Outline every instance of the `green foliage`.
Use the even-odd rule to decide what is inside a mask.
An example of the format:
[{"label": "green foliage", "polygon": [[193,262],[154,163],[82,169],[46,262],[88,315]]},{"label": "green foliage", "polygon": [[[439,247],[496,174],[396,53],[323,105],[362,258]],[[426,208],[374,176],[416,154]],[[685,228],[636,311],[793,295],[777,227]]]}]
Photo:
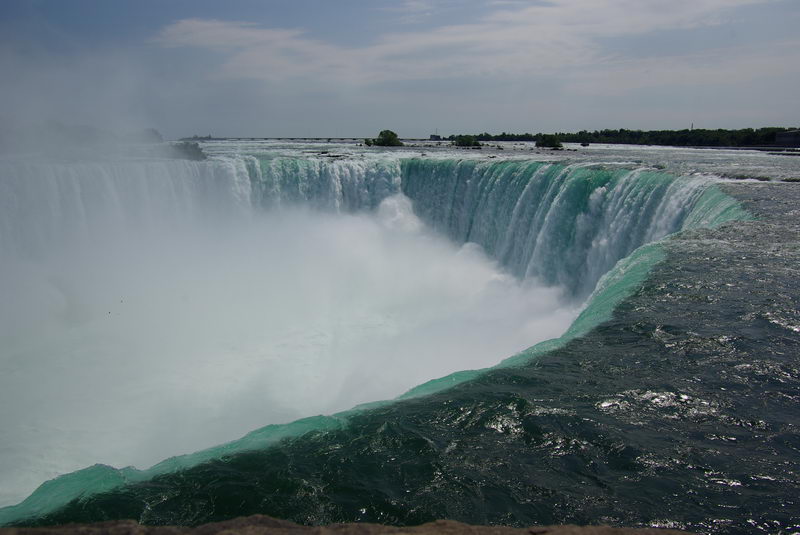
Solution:
[{"label": "green foliage", "polygon": [[[521,134],[512,134],[504,132],[500,134],[494,135],[485,132],[472,136],[477,140],[481,142],[494,141],[535,141],[537,137],[529,133]],[[452,135],[447,139],[454,141],[461,136]]]},{"label": "green foliage", "polygon": [[[614,130],[609,129],[590,131],[583,130],[575,133],[567,133],[557,132],[549,135],[557,138],[560,142],[625,144],[712,147],[765,147],[776,145],[776,133],[789,131],[797,128],[766,127],[757,129],[748,128],[736,130],[714,129],[654,130],[648,131],[621,129]],[[494,135],[485,132],[471,136],[480,141],[536,141],[538,146],[550,146],[538,144],[547,134],[512,134],[504,132]],[[461,136],[451,135],[448,139],[454,141]]]},{"label": "green foliage", "polygon": [[403,143],[399,140],[398,135],[394,132],[390,130],[382,130],[377,138],[371,140],[371,145],[369,142],[370,140],[365,140],[365,144],[369,145],[382,146],[403,146]]},{"label": "green foliage", "polygon": [[481,143],[477,140],[475,136],[469,135],[459,135],[453,140],[453,144],[457,146],[464,147],[480,147]]},{"label": "green foliage", "polygon": [[559,138],[559,136],[551,134],[538,134],[536,142],[536,147],[551,148],[557,149],[560,148],[564,148]]},{"label": "green foliage", "polygon": [[756,129],[748,128],[739,130],[711,129],[656,130],[648,131],[622,129],[614,130],[609,129],[591,132],[583,130],[576,133],[556,133],[558,137],[564,142],[651,145],[688,146],[707,147],[740,147],[769,146],[775,143],[776,133],[790,130],[786,128],[767,127]]}]

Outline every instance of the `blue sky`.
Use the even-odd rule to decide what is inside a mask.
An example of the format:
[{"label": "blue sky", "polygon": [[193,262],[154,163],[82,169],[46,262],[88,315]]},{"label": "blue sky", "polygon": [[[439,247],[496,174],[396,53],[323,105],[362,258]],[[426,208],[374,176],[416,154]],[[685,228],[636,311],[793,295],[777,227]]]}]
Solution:
[{"label": "blue sky", "polygon": [[5,0],[0,3],[0,66],[6,75],[0,78],[0,118],[17,122],[58,121],[103,126],[118,130],[154,126],[170,137],[209,133],[222,136],[366,136],[388,127],[407,137],[464,132],[526,132],[611,128],[751,127],[800,125],[800,0],[428,0],[368,1],[352,0],[225,0]]}]

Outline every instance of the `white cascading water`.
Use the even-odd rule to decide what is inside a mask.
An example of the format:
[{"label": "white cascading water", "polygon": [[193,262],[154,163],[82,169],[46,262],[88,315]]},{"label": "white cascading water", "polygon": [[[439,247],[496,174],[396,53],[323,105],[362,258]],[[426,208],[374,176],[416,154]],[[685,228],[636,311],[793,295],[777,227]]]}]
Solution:
[{"label": "white cascading water", "polygon": [[[224,442],[266,424],[345,409],[358,403],[393,397],[420,383],[457,370],[489,366],[525,347],[563,332],[578,311],[561,301],[561,291],[510,277],[476,245],[458,246],[427,230],[399,190],[399,166],[394,159],[377,171],[360,163],[308,164],[322,176],[335,170],[340,186],[329,188],[334,200],[343,199],[351,183],[354,202],[339,200],[334,209],[369,209],[350,213],[286,205],[278,209],[259,181],[251,158],[224,158],[211,161],[0,162],[0,389],[0,506],[17,502],[49,478],[96,463],[145,467],[162,459]],[[296,181],[298,198],[315,193]],[[381,177],[381,188],[369,190],[376,176]]]},{"label": "white cascading water", "polygon": [[705,178],[677,179],[653,170],[607,169],[584,163],[565,165],[526,161],[493,161],[415,159],[404,162],[403,192],[414,201],[416,213],[427,223],[457,242],[476,242],[516,276],[562,287],[577,300],[583,300],[591,293],[600,277],[639,246],[681,229],[683,222],[710,182]]}]

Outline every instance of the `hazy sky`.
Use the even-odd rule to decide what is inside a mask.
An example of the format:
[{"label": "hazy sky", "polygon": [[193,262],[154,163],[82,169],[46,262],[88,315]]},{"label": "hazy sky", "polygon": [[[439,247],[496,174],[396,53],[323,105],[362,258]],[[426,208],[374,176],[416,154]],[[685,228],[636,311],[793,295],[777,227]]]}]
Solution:
[{"label": "hazy sky", "polygon": [[389,127],[404,137],[483,131],[529,132],[609,128],[656,128],[791,126],[800,123],[800,0],[252,0],[1,0],[0,11],[0,121],[58,121],[123,129],[154,126],[171,138],[194,134],[226,136],[367,136]]}]

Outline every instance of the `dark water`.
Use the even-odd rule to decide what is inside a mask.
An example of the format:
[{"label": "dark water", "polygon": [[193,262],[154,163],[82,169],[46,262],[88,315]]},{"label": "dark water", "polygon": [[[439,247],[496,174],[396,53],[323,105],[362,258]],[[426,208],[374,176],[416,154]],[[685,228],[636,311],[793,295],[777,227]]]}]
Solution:
[{"label": "dark water", "polygon": [[618,307],[612,320],[523,367],[495,370],[447,391],[356,414],[342,430],[313,432],[262,451],[241,453],[74,501],[52,513],[27,523],[33,525],[132,518],[148,524],[195,524],[258,512],[309,524],[349,521],[413,524],[444,517],[479,524],[525,525],[563,523],[677,527],[700,532],[723,533],[758,532],[772,533],[800,531],[800,306],[800,190],[796,184],[749,183],[726,186],[760,221],[730,222],[716,229],[683,232],[666,242],[667,256],[641,288]]}]

